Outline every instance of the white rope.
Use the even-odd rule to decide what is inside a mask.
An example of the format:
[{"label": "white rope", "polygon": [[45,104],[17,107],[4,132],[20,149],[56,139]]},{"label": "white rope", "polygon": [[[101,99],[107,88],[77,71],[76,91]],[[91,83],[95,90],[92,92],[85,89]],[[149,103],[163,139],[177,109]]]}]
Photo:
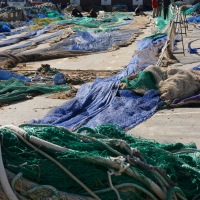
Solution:
[{"label": "white rope", "polygon": [[118,176],[122,174],[120,173],[123,173],[129,166],[130,168],[130,164],[128,163],[126,164],[124,163],[126,160],[127,159],[122,156],[119,156],[115,158],[111,157],[111,160],[114,161],[120,161],[120,167],[119,171],[115,171],[112,169],[109,170],[111,171],[107,171],[108,175],[109,183],[114,192],[116,193],[118,200],[121,200],[120,194],[119,194],[118,190],[114,187],[112,183],[112,179],[111,176],[113,175]]},{"label": "white rope", "polygon": [[120,168],[118,172],[115,172],[116,177],[117,175],[121,175],[121,173],[123,173],[129,166],[130,168],[130,164],[128,163],[125,164],[124,162],[126,161],[126,158],[122,156],[117,156],[119,157],[110,157],[112,161],[120,161]]},{"label": "white rope", "polygon": [[113,186],[111,176],[116,173],[112,170],[111,171],[107,171],[108,175],[109,183],[113,191],[116,193],[117,197],[118,200],[122,200],[121,199],[120,195],[117,189]]}]

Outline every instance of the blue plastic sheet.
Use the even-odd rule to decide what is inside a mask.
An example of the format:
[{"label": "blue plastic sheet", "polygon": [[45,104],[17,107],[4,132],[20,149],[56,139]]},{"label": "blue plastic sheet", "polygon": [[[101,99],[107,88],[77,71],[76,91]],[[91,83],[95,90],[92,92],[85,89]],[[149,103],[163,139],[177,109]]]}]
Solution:
[{"label": "blue plastic sheet", "polygon": [[[108,123],[120,126],[122,128],[127,129],[131,128],[135,126],[154,114],[157,108],[157,105],[159,101],[159,96],[157,91],[153,90],[148,92],[143,96],[138,95],[130,91],[122,91],[118,90],[119,82],[108,81],[107,84],[101,83],[95,83],[90,90],[88,95],[86,94],[85,89],[81,92],[84,96],[78,96],[62,106],[57,108],[51,112],[41,120],[33,120],[29,123],[44,124],[50,124],[58,126],[63,126],[69,129],[75,130],[84,125],[90,127],[94,127],[98,125]],[[103,87],[99,87],[100,84]]]},{"label": "blue plastic sheet", "polygon": [[130,91],[123,91],[119,90],[120,80],[125,77],[133,74],[141,68],[146,67],[150,64],[156,64],[157,58],[152,53],[149,48],[147,48],[141,51],[133,57],[126,69],[123,70],[118,74],[112,77],[105,79],[96,79],[94,83],[84,84],[79,90],[75,98],[48,113],[44,118],[37,120],[33,120],[28,123],[43,124],[49,124],[66,127],[67,129],[71,129],[75,130],[83,126],[94,127],[98,125],[108,123],[120,126],[121,128],[128,129],[133,127],[145,120],[149,117],[153,115],[156,111],[159,100],[160,101],[158,92],[154,90],[149,90],[146,94],[142,96]]},{"label": "blue plastic sheet", "polygon": [[192,70],[200,70],[200,65],[193,67]]},{"label": "blue plastic sheet", "polygon": [[195,15],[190,17],[186,20],[190,23],[200,23],[200,15]]},{"label": "blue plastic sheet", "polygon": [[3,25],[1,26],[0,27],[0,32],[10,32],[11,30],[11,28],[7,25]]},{"label": "blue plastic sheet", "polygon": [[159,44],[157,43],[162,43],[164,44],[166,40],[167,36],[167,34],[157,34],[151,37],[147,37],[139,41],[138,40],[137,47],[137,48],[139,51],[149,47],[149,46]]},{"label": "blue plastic sheet", "polygon": [[8,80],[12,78],[15,78],[21,80],[25,82],[31,82],[31,79],[25,76],[17,74],[17,73],[12,72],[5,70],[1,70],[0,68],[0,80]]},{"label": "blue plastic sheet", "polygon": [[0,22],[0,33],[5,32],[11,32],[11,28],[9,24],[7,24],[4,22]]}]

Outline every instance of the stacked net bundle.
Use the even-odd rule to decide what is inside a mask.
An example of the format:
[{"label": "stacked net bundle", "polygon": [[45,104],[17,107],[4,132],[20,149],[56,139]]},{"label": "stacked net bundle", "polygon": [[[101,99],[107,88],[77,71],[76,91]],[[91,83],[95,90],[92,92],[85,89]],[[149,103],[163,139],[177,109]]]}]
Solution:
[{"label": "stacked net bundle", "polygon": [[[163,199],[191,199],[199,194],[200,174],[200,161],[199,152],[194,144],[184,145],[180,143],[170,144],[163,144],[135,137],[127,134],[117,127],[110,125],[102,125],[93,129],[85,127],[79,129],[76,134],[65,129],[52,126],[21,125],[21,128],[10,126],[4,126],[0,128],[2,136],[2,155],[5,168],[15,174],[22,173],[23,177],[42,186],[23,191],[19,194],[26,198],[33,199],[52,197],[54,199],[59,199],[59,195],[56,190],[77,194],[98,199],[103,199],[107,200],[120,199],[124,200],[131,199],[138,200],[151,199],[156,200]],[[45,192],[48,185],[53,187],[54,190],[49,187],[49,193]],[[13,180],[13,188],[15,186]]]},{"label": "stacked net bundle", "polygon": [[8,103],[21,100],[27,99],[30,95],[34,95],[50,93],[54,93],[63,91],[67,91],[71,89],[72,88],[68,85],[59,85],[61,86],[46,84],[37,84],[27,85],[22,81],[18,79],[11,78],[10,80],[6,81],[0,81],[0,103]]}]

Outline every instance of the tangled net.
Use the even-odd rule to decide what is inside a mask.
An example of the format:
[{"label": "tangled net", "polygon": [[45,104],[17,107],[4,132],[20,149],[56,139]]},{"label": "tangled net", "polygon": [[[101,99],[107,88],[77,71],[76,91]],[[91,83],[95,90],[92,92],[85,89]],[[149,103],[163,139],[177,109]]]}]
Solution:
[{"label": "tangled net", "polygon": [[[16,188],[14,183],[12,186],[17,192],[25,198],[34,199],[51,197],[53,199],[62,199],[61,194],[57,191],[69,192],[87,197],[110,200],[117,199],[134,199],[138,200],[151,199],[155,200],[162,199],[194,199],[199,196],[200,174],[200,153],[196,148],[195,144],[184,145],[180,143],[170,144],[161,144],[154,141],[146,140],[129,135],[117,127],[110,125],[102,125],[92,129],[84,126],[75,133],[69,131],[61,127],[38,125],[21,125],[20,127],[10,126],[2,126],[0,129],[2,136],[2,151],[3,161],[6,169],[15,174],[21,173],[23,177],[40,185],[26,191],[22,186]],[[19,175],[14,178],[16,182],[20,180]]]}]

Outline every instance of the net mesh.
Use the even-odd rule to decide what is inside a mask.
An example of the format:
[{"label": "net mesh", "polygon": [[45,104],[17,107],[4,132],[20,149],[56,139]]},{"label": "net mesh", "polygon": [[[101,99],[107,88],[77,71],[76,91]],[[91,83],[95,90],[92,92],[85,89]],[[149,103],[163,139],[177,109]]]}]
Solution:
[{"label": "net mesh", "polygon": [[141,71],[143,72],[140,72],[135,76],[125,78],[120,81],[123,83],[125,83],[125,88],[131,90],[135,91],[135,92],[143,94],[147,91],[153,89],[157,89],[157,84],[156,80],[151,72],[145,71]]},{"label": "net mesh", "polygon": [[67,91],[71,89],[72,88],[68,85],[60,85],[60,86],[49,84],[34,84],[28,85],[22,81],[18,79],[11,78],[10,80],[6,81],[0,81],[0,103],[10,103],[15,101],[24,100],[30,98],[31,95],[34,96],[39,94],[54,93],[62,91]]},{"label": "net mesh", "polygon": [[[93,129],[86,127],[80,128],[76,134],[60,127],[36,125],[21,125],[21,129],[5,126],[0,128],[3,135],[2,146],[2,152],[5,168],[16,174],[22,172],[24,178],[42,185],[50,185],[59,190],[81,195],[89,196],[85,190],[75,181],[61,170],[55,163],[44,157],[35,150],[26,145],[16,136],[16,132],[26,132],[25,137],[29,141],[34,136],[65,148],[62,152],[56,151],[49,147],[45,147],[41,145],[36,145],[44,152],[55,159],[86,185],[102,199],[112,199],[116,198],[116,193],[110,188],[110,184],[113,184],[117,189],[122,199],[162,199],[163,194],[165,199],[168,195],[172,200],[172,196],[178,193],[190,199],[199,193],[200,175],[199,171],[200,167],[199,153],[194,144],[184,145],[180,143],[170,144],[163,144],[135,137],[126,133],[117,127],[110,125],[102,125]],[[35,192],[29,190],[23,193],[26,196],[34,195],[34,200],[39,194],[49,195],[53,190],[46,192],[45,188],[35,188]],[[111,178],[112,183],[109,182],[108,170],[114,172]],[[193,150],[194,151],[187,151],[189,148]],[[121,173],[118,172],[121,168]]]}]

